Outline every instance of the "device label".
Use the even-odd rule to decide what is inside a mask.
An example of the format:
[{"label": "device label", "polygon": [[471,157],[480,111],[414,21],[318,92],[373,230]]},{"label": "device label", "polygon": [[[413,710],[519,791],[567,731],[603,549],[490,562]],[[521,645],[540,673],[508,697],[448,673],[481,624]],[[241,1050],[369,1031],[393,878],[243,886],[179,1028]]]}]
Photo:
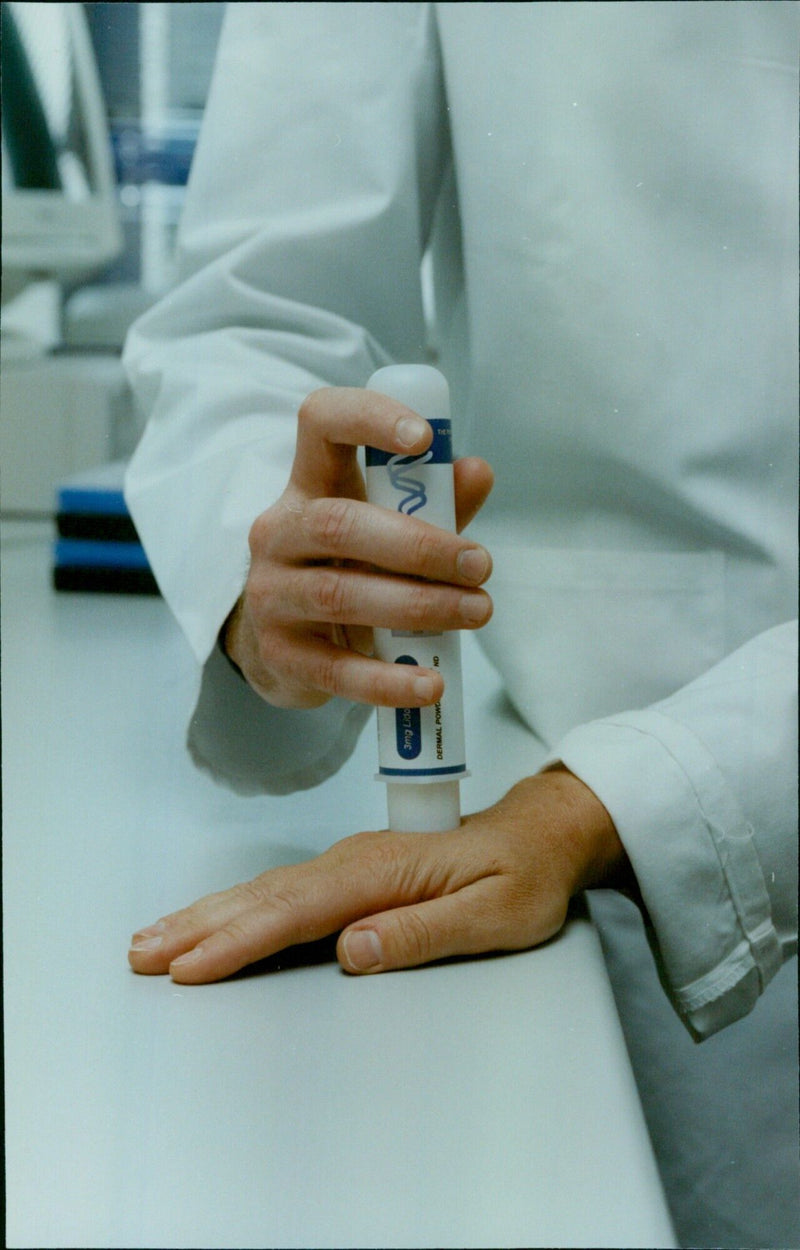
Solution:
[{"label": "device label", "polygon": [[[399,759],[411,761],[419,757],[422,746],[421,721],[421,708],[395,708],[395,731],[397,755]],[[417,665],[418,661],[414,657],[407,655],[402,655],[396,658],[395,663]]]},{"label": "device label", "polygon": [[418,460],[424,463],[441,464],[452,464],[452,436],[450,419],[437,419],[429,422],[433,432],[433,438],[430,447],[421,457],[397,455],[368,446],[365,448],[366,468],[387,466],[391,461],[407,460],[410,464]]},{"label": "device label", "polygon": [[368,499],[374,504],[405,515],[413,515],[434,525],[450,530],[455,529],[455,509],[450,421],[438,420],[431,423],[434,435],[431,446],[421,455],[392,454],[369,447],[365,449]]},{"label": "device label", "polygon": [[[440,669],[446,682],[441,700],[427,707],[378,708],[379,775],[387,779],[404,777],[418,781],[457,778],[466,774],[463,728],[460,646],[460,638],[457,632],[442,634],[405,634],[397,631],[375,630],[376,654],[386,661]],[[414,656],[408,653],[409,638],[414,638]]]}]

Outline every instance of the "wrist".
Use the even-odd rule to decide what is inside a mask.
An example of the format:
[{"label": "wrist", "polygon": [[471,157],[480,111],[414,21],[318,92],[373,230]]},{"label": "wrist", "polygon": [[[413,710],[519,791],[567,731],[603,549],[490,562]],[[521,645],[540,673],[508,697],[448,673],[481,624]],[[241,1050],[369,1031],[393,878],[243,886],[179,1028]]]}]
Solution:
[{"label": "wrist", "polygon": [[608,811],[594,792],[559,761],[545,767],[538,776],[545,777],[556,790],[555,798],[560,801],[566,817],[564,839],[573,864],[573,893],[592,888],[612,888],[628,892],[636,889],[635,879],[630,862],[615,825]]}]

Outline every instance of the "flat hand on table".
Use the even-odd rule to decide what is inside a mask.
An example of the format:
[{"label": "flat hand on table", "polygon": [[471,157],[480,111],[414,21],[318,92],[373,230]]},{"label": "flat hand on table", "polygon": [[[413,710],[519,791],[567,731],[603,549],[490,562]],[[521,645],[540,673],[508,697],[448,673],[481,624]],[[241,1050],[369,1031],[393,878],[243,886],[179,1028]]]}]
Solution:
[{"label": "flat hand on table", "polygon": [[216,981],[285,948],[340,932],[336,956],[348,972],[376,972],[413,966],[446,957],[525,948],[545,941],[562,928],[571,896],[588,885],[611,884],[624,873],[627,860],[610,816],[591,790],[560,765],[517,784],[498,804],[466,818],[459,829],[439,834],[358,833],[306,863],[269,870],[249,882],[206,897],[136,933],[128,956],[137,973],[169,974],[182,984]]},{"label": "flat hand on table", "polygon": [[[480,627],[491,617],[492,602],[481,586],[491,572],[491,559],[481,546],[420,520],[368,504],[356,454],[357,446],[367,444],[392,453],[420,455],[432,441],[430,424],[394,399],[362,388],[325,388],[312,393],[300,407],[295,458],[289,483],[280,500],[255,520],[249,536],[251,564],[245,588],[223,631],[224,648],[254,689],[275,707],[311,708],[336,695],[354,701],[386,706],[422,706],[436,702],[442,695],[443,680],[437,670],[385,663],[372,657],[372,627],[433,632]],[[457,525],[461,530],[482,506],[494,478],[486,461],[466,457],[453,464]]]}]

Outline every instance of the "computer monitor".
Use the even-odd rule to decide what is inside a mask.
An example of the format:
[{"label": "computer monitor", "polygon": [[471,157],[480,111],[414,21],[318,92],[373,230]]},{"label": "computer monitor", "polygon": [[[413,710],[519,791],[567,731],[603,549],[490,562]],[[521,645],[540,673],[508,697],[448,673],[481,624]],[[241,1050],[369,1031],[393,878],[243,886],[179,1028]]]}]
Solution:
[{"label": "computer monitor", "polygon": [[65,290],[106,266],[123,248],[119,207],[103,96],[85,15],[79,3],[33,3],[2,0],[2,251],[3,303],[18,294],[30,281],[55,279]]}]

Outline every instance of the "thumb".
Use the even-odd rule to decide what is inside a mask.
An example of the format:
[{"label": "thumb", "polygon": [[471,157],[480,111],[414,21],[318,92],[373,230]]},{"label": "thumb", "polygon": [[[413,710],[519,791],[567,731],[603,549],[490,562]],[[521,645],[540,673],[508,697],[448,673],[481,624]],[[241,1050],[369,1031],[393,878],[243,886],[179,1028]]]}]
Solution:
[{"label": "thumb", "polygon": [[455,498],[456,524],[458,532],[462,531],[481,509],[492,489],[494,478],[493,471],[486,461],[477,457],[465,457],[455,461],[453,466]]},{"label": "thumb", "polygon": [[498,877],[482,879],[453,893],[412,905],[389,910],[360,920],[343,930],[337,942],[337,957],[344,970],[354,973],[371,973],[413,967],[448,957],[477,954],[500,949],[517,949],[529,943],[514,936],[514,927],[518,934],[521,926],[512,924],[512,908],[502,896],[503,887]]}]

